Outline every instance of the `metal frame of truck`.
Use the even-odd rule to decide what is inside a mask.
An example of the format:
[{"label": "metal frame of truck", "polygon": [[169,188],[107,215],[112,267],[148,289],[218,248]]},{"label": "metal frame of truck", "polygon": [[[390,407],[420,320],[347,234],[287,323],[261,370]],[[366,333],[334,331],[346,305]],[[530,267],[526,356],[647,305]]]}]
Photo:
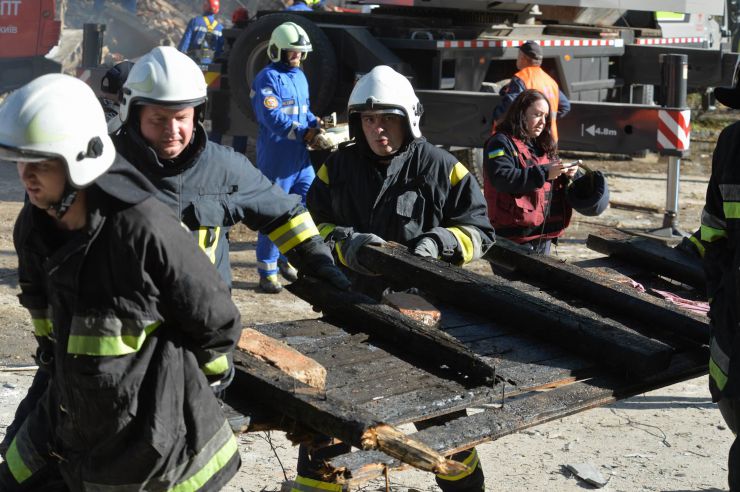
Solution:
[{"label": "metal frame of truck", "polygon": [[219,85],[210,91],[210,117],[214,129],[226,134],[257,136],[257,125],[253,120],[249,97],[251,79],[269,62],[264,52],[272,28],[289,19],[304,26],[315,46],[304,67],[309,83],[314,114],[342,113],[355,79],[378,64],[390,65],[410,78],[426,107],[421,130],[431,142],[442,145],[480,148],[490,131],[491,113],[498,96],[489,92],[492,84],[514,74],[518,46],[528,39],[537,39],[543,46],[545,58],[543,66],[560,84],[563,91],[575,103],[573,113],[559,122],[561,138],[560,147],[567,150],[595,150],[626,154],[660,150],[655,129],[659,126],[661,108],[652,104],[653,87],[660,93],[661,77],[660,55],[681,53],[689,56],[687,75],[689,91],[734,84],[740,55],[728,51],[714,40],[699,36],[665,38],[636,36],[643,31],[632,29],[606,29],[611,38],[592,37],[605,31],[582,26],[568,27],[558,26],[559,33],[571,30],[579,35],[548,35],[546,26],[513,26],[506,36],[480,35],[499,28],[505,14],[433,8],[414,10],[402,7],[386,7],[369,14],[335,13],[290,13],[262,12],[244,29],[226,29],[227,49],[223,61],[208,68]]}]

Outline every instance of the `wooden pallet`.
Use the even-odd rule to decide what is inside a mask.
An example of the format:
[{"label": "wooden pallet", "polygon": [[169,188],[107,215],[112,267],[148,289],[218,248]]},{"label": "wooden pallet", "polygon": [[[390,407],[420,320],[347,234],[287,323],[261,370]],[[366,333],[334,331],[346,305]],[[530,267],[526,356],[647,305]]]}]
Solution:
[{"label": "wooden pallet", "polygon": [[[455,280],[460,284],[482,282],[493,290],[505,285],[507,295],[521,296],[548,312],[539,321],[569,315],[599,321],[591,326],[604,326],[652,341],[643,345],[647,357],[651,349],[663,357],[666,345],[671,351],[665,362],[649,371],[635,371],[579,349],[579,340],[543,338],[543,327],[534,331],[490,304],[471,313],[469,296],[447,296],[434,302],[443,311],[440,329],[496,371],[495,379],[480,385],[481,378],[460,378],[460,368],[440,369],[438,360],[425,360],[422,350],[406,351],[382,332],[358,330],[361,324],[351,310],[332,313],[330,318],[258,326],[258,331],[283,341],[328,368],[325,393],[309,395],[299,385],[276,392],[274,408],[282,408],[288,416],[315,430],[333,435],[353,444],[358,441],[350,429],[375,421],[394,425],[423,421],[465,410],[478,409],[467,416],[417,432],[408,436],[445,456],[522,429],[707,373],[708,350],[703,338],[709,327],[706,320],[648,296],[614,286],[610,292],[609,282],[571,265],[563,265],[553,258],[521,257],[514,247],[499,243],[497,254],[519,265],[512,278],[480,279],[470,272]],[[333,458],[327,465],[340,480],[353,486],[381,474],[385,468],[402,466],[401,462],[379,451],[359,451]],[[449,266],[408,256],[403,251],[366,247],[365,253],[393,257],[387,274],[391,282],[423,277],[408,268],[424,268],[423,286],[432,286],[434,275],[450,273]],[[301,399],[300,409],[294,410],[288,400]],[[242,380],[242,388],[248,391],[250,382]],[[579,337],[579,332],[564,332],[571,337]],[[669,330],[671,324],[682,327],[677,331]],[[657,312],[662,313],[654,319],[644,319]],[[620,302],[630,306],[626,313]]]}]

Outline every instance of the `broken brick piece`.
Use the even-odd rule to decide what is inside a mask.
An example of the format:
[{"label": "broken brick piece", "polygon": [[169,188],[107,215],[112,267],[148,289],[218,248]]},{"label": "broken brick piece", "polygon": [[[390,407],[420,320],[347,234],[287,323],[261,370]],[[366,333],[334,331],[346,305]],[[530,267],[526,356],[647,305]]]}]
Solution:
[{"label": "broken brick piece", "polygon": [[237,347],[241,350],[275,367],[284,373],[314,388],[324,390],[326,381],[326,369],[317,362],[282,342],[247,327],[242,332]]}]

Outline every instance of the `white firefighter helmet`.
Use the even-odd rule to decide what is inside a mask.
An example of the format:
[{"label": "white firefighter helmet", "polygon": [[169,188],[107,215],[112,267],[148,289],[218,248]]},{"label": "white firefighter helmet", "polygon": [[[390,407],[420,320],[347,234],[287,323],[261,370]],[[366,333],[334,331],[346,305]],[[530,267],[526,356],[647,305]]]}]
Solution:
[{"label": "white firefighter helmet", "polygon": [[293,51],[302,53],[302,60],[306,59],[307,53],[312,51],[312,47],[311,42],[305,30],[300,26],[293,22],[285,22],[276,27],[272,32],[268,47],[268,56],[272,62],[277,62],[281,60],[283,51]]},{"label": "white firefighter helmet", "polygon": [[[421,138],[420,120],[423,110],[420,102],[407,78],[390,67],[383,65],[378,65],[358,80],[349,98],[348,105],[348,112],[350,116],[361,112],[370,111],[400,114],[406,118],[408,122],[409,129],[414,138]],[[349,130],[354,133],[351,125]]]},{"label": "white firefighter helmet", "polygon": [[207,96],[207,85],[201,69],[191,58],[173,47],[161,46],[153,49],[137,61],[131,69],[127,79],[123,86],[122,100],[120,106],[120,117],[123,124],[127,123],[132,111],[133,106],[139,104],[147,104],[164,106],[176,109],[199,106],[205,103]]},{"label": "white firefighter helmet", "polygon": [[51,159],[61,159],[66,166],[69,182],[74,188],[85,188],[108,170],[115,159],[116,151],[107,131],[106,119],[102,108],[91,88],[79,79],[63,74],[48,74],[37,78],[13,92],[0,105],[0,160],[19,162],[38,162]]}]

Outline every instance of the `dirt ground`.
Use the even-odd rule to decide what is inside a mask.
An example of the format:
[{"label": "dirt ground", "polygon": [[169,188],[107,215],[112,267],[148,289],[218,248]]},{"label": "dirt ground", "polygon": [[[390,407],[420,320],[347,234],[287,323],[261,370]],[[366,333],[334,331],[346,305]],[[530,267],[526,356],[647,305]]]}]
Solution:
[{"label": "dirt ground", "polygon": [[[477,447],[487,480],[486,491],[536,490],[567,491],[592,488],[572,476],[564,467],[569,464],[590,463],[609,481],[604,490],[621,491],[713,491],[726,489],[726,456],[732,437],[710,399],[706,386],[706,378],[702,377],[532,428]],[[0,372],[0,436],[11,421],[14,410],[31,381],[33,371],[7,370],[8,366],[31,364],[34,345],[28,315],[17,303],[17,262],[12,243],[12,226],[23,199],[13,166],[0,166],[0,365],[4,366]],[[594,224],[648,230],[660,227],[666,200],[665,163],[654,156],[630,161],[597,160],[586,156],[589,164],[608,173],[613,203],[632,205],[629,209],[614,206],[599,218],[577,217],[555,254],[572,261],[600,256],[585,248],[585,238]],[[276,295],[256,293],[255,234],[240,227],[232,235],[232,262],[234,269],[234,298],[247,325],[316,317],[309,305],[286,292]],[[279,432],[242,435],[240,439],[243,466],[225,490],[234,491],[278,491],[284,481],[293,478],[297,451]],[[682,162],[679,221],[683,230],[692,231],[698,226],[708,176],[711,145],[694,147],[691,159]],[[391,490],[400,491],[438,491],[431,475],[413,470],[390,473]],[[385,490],[385,481],[377,481],[363,486],[360,490]],[[491,270],[482,261],[469,267],[488,276]]]}]

